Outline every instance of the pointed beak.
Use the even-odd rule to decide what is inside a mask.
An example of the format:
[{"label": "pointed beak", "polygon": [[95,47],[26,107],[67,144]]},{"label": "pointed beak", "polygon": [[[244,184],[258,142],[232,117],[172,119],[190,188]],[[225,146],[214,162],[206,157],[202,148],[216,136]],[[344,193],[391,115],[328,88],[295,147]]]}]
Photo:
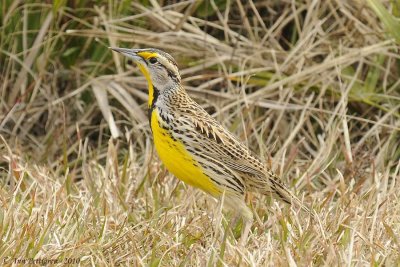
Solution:
[{"label": "pointed beak", "polygon": [[143,61],[143,58],[137,54],[140,52],[140,49],[131,49],[123,48],[109,47],[109,49],[120,53],[127,57],[128,57],[134,60],[135,61]]}]

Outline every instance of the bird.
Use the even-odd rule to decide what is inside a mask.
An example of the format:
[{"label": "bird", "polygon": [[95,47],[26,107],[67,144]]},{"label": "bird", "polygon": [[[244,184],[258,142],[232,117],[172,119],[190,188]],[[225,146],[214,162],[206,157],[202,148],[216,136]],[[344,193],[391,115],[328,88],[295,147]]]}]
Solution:
[{"label": "bird", "polygon": [[253,213],[244,200],[246,192],[258,192],[275,196],[282,201],[290,205],[295,203],[310,214],[310,209],[302,203],[288,188],[277,175],[261,161],[259,157],[209,114],[197,103],[191,98],[183,86],[177,63],[171,55],[159,49],[154,48],[134,49],[110,47],[113,51],[118,52],[134,61],[148,82],[148,117],[155,147],[159,157],[169,172],[185,183],[198,188],[218,199],[223,199],[225,207],[232,210],[243,219],[244,225],[241,236],[242,242],[246,242],[253,222]]}]

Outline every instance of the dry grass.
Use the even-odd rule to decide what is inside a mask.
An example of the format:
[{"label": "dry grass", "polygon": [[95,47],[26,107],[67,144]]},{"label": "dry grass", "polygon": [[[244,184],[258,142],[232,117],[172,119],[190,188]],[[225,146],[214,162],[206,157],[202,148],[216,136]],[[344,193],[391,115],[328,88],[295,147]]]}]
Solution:
[{"label": "dry grass", "polygon": [[[79,260],[81,265],[212,266],[315,266],[392,266],[400,264],[400,159],[400,95],[399,16],[400,4],[396,1],[305,1],[282,1],[231,1],[177,2],[160,6],[154,1],[137,1],[106,2],[96,5],[86,1],[54,1],[53,5],[20,1],[3,1],[0,7],[2,24],[0,31],[0,263],[14,263],[31,258],[49,262],[58,258],[59,262]],[[169,51],[178,61],[186,88],[195,99],[258,154],[319,214],[318,222],[311,221],[307,215],[261,195],[248,195],[248,201],[256,217],[247,246],[237,247],[241,224],[229,228],[230,215],[221,212],[221,205],[208,196],[179,182],[166,171],[153,148],[145,110],[147,97],[145,81],[131,64],[108,50],[108,46],[133,47],[157,47]]]}]

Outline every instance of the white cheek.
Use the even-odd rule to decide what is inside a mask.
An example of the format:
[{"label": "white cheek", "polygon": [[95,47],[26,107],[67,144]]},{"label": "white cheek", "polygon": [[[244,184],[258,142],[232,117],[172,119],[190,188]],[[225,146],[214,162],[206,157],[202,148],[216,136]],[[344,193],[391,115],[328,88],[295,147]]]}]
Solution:
[{"label": "white cheek", "polygon": [[160,73],[156,73],[154,76],[154,82],[159,84],[160,83],[164,82],[163,81],[163,75]]},{"label": "white cheek", "polygon": [[166,72],[161,70],[156,70],[153,75],[152,78],[154,85],[159,88],[159,87],[163,87],[167,86],[170,82],[170,80]]}]

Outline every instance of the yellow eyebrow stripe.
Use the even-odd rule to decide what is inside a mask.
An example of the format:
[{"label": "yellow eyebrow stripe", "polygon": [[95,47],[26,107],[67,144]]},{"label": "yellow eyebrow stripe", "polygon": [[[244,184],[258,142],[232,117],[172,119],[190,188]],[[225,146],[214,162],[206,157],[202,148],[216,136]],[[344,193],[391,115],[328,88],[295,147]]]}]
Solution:
[{"label": "yellow eyebrow stripe", "polygon": [[156,57],[157,55],[158,54],[154,52],[150,52],[144,51],[145,52],[140,52],[137,54],[146,60],[152,57]]}]

